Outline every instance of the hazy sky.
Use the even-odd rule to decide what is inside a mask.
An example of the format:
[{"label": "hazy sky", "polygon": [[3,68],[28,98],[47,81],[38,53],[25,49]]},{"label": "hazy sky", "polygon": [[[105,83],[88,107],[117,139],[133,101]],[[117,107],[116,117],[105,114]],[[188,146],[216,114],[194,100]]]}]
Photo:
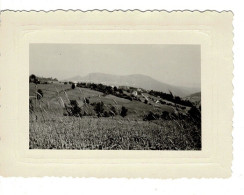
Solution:
[{"label": "hazy sky", "polygon": [[200,45],[159,45],[155,44],[151,45],[131,44],[116,44],[112,45],[98,44],[30,44],[30,74],[35,74],[38,76],[42,76],[55,77],[59,79],[64,79],[79,75],[83,76],[89,73],[98,73],[96,72],[120,75],[141,74],[148,75],[155,79],[172,85],[199,88],[201,84],[201,50]]}]

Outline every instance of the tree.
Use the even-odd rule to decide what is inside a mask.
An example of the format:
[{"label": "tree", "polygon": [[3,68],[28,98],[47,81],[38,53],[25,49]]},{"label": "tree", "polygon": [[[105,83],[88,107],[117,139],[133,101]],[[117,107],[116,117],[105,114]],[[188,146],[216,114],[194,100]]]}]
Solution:
[{"label": "tree", "polygon": [[105,89],[104,93],[109,94],[113,94],[113,90],[111,86],[106,86]]},{"label": "tree", "polygon": [[103,114],[104,117],[109,117],[110,115],[106,110]]},{"label": "tree", "polygon": [[118,89],[119,93],[122,94],[123,94],[123,90],[122,89]]},{"label": "tree", "polygon": [[160,118],[159,114],[155,113],[154,114],[151,110],[147,115],[145,115],[143,120],[145,121],[158,120]]},{"label": "tree", "polygon": [[74,89],[75,89],[75,85],[76,84],[72,83],[71,88]]},{"label": "tree", "polygon": [[100,117],[104,111],[104,104],[101,100],[101,102],[96,103],[94,109],[97,114],[97,116],[99,116]]},{"label": "tree", "polygon": [[127,114],[128,109],[123,106],[122,107],[120,115],[123,117],[125,117]]},{"label": "tree", "polygon": [[70,100],[70,103],[71,107],[67,107],[66,105],[66,109],[69,115],[69,116],[73,116],[80,117],[82,116],[81,112],[81,108],[80,108],[78,103],[77,100]]},{"label": "tree", "polygon": [[194,106],[192,106],[190,110],[188,112],[188,116],[193,119],[195,123],[199,126],[201,125],[201,110]]},{"label": "tree", "polygon": [[115,107],[113,106],[112,105],[111,110],[114,115],[117,115],[117,111]]},{"label": "tree", "polygon": [[84,98],[84,102],[85,104],[89,104],[90,102],[88,98]]},{"label": "tree", "polygon": [[167,120],[171,117],[169,117],[169,112],[165,111],[163,111],[161,117],[163,119]]},{"label": "tree", "polygon": [[38,80],[36,76],[37,75],[31,74],[29,78],[29,82],[37,83]]}]

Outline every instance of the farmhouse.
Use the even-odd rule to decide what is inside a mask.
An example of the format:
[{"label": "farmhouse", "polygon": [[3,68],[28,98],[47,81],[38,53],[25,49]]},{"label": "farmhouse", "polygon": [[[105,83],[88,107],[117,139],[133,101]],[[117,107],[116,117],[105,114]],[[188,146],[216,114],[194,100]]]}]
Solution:
[{"label": "farmhouse", "polygon": [[132,94],[133,96],[137,96],[138,94],[138,92],[137,91],[133,91]]}]

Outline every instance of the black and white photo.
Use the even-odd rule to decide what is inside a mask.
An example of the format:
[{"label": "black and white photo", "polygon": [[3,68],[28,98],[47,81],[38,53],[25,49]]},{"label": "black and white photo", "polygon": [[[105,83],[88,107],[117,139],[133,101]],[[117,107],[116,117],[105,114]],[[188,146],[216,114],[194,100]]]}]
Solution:
[{"label": "black and white photo", "polygon": [[202,150],[201,136],[201,46],[188,44],[77,44],[29,44],[29,149],[64,149],[87,150]]}]

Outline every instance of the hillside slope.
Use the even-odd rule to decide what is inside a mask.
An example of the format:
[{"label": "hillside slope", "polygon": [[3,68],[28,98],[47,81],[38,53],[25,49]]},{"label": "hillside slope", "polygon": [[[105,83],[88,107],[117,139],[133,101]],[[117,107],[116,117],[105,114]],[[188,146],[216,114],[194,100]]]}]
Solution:
[{"label": "hillside slope", "polygon": [[201,100],[201,92],[196,92],[198,93],[195,93],[185,97],[184,99],[194,102],[200,102]]}]

